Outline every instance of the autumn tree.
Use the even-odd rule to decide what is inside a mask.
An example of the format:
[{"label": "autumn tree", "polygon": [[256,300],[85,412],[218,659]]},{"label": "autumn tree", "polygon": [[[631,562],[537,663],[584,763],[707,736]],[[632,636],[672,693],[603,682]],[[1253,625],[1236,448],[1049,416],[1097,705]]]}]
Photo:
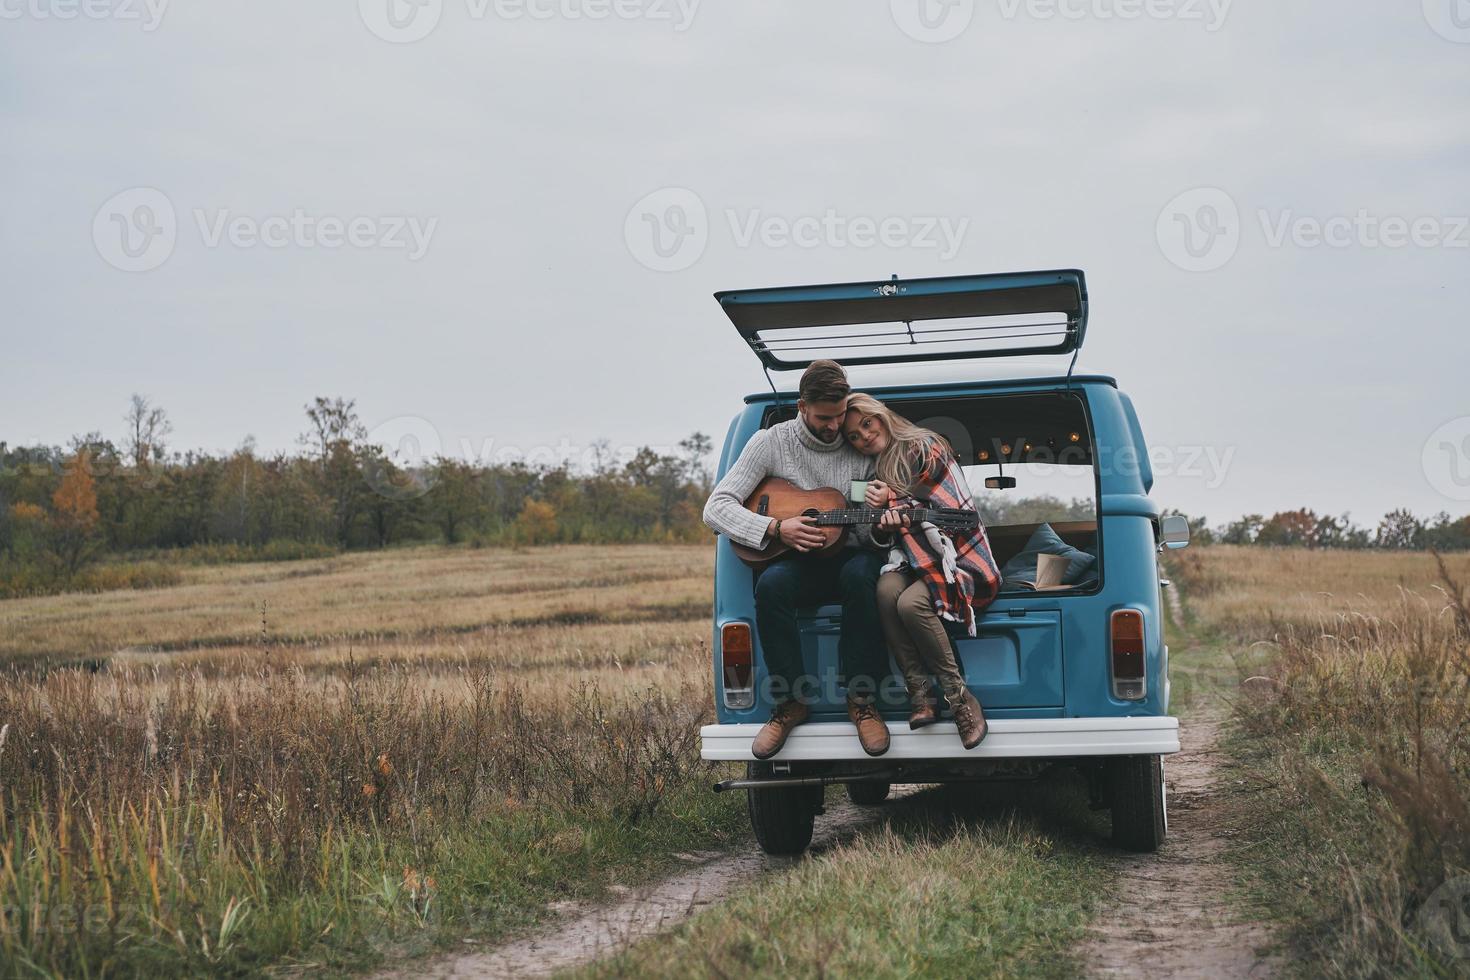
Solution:
[{"label": "autumn tree", "polygon": [[90,556],[99,520],[95,484],[91,471],[90,454],[83,449],[69,459],[61,481],[52,498],[53,511],[52,520],[55,531],[56,551],[68,576],[73,576]]},{"label": "autumn tree", "polygon": [[548,543],[556,540],[558,533],[557,513],[555,507],[549,503],[528,498],[524,503],[516,522],[516,532],[518,540],[526,544],[534,545]]}]

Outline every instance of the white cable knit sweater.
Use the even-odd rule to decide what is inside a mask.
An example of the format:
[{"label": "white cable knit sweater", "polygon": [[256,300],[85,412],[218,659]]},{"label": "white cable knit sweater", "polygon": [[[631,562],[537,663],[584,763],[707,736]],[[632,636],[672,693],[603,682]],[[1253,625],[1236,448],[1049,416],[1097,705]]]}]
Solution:
[{"label": "white cable knit sweater", "polygon": [[[873,479],[873,459],[862,455],[842,438],[830,444],[821,442],[799,417],[775,425],[754,434],[744,448],[739,458],[714,489],[703,511],[703,521],[716,532],[725,534],[734,541],[756,549],[762,546],[770,521],[747,510],[743,503],[761,480],[771,476],[782,478],[805,490],[827,487],[839,489],[846,498],[851,481]],[[852,529],[857,543],[872,547],[870,528],[861,525]]]}]

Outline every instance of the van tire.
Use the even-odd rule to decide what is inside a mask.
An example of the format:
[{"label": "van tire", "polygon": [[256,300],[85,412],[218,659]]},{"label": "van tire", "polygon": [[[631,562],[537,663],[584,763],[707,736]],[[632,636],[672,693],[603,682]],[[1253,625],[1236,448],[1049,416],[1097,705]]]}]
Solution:
[{"label": "van tire", "polygon": [[1112,818],[1112,840],[1116,846],[1132,852],[1149,853],[1156,851],[1163,842],[1166,833],[1164,788],[1161,759],[1158,755],[1117,756],[1108,760],[1108,781]]},{"label": "van tire", "polygon": [[846,789],[849,800],[856,805],[865,806],[871,806],[883,803],[888,797],[890,790],[890,782],[864,781],[846,783]]},{"label": "van tire", "polygon": [[[747,802],[751,827],[764,853],[775,855],[795,855],[804,852],[810,844],[813,835],[816,811],[821,807],[823,797],[822,786],[747,790]],[[770,777],[771,772],[769,763],[747,762],[747,777],[752,778]]]}]

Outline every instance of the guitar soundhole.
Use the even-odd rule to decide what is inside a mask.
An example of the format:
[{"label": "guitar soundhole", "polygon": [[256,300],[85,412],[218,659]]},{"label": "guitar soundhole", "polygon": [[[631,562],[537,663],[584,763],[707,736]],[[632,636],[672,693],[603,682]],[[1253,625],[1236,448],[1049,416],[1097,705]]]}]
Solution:
[{"label": "guitar soundhole", "polygon": [[802,512],[802,516],[818,517],[822,513],[818,509],[810,508]]}]

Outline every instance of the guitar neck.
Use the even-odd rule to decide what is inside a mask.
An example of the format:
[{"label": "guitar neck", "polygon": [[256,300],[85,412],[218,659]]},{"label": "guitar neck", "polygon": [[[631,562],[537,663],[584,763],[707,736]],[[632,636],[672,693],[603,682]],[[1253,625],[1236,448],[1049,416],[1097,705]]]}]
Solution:
[{"label": "guitar neck", "polygon": [[[864,507],[821,512],[814,520],[817,525],[828,526],[868,524],[877,524],[887,511],[886,509]],[[903,512],[915,522],[929,521],[934,512],[928,508],[913,508]]]}]

